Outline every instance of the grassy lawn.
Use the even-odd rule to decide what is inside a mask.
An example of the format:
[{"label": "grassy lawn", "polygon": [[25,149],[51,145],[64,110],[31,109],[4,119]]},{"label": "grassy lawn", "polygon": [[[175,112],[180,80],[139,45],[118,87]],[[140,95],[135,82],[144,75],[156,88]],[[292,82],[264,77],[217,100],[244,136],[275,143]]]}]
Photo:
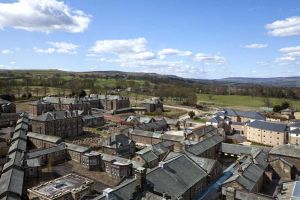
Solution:
[{"label": "grassy lawn", "polygon": [[[209,98],[209,94],[198,94],[198,102],[201,103],[213,103],[214,105],[221,106],[225,106],[245,108],[255,108],[264,107],[264,97],[253,97],[249,96],[229,95],[211,95],[212,97],[211,101]],[[279,104],[280,104],[284,101],[288,101],[292,107],[297,108],[295,109],[300,110],[300,101],[298,100],[291,100],[276,98],[269,98],[272,105]]]}]

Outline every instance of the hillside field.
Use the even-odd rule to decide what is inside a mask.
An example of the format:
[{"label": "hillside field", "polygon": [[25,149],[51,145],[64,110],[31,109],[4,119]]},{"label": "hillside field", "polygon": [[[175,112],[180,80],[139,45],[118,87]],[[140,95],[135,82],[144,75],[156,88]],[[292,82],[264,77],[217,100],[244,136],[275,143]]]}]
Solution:
[{"label": "hillside field", "polygon": [[[226,106],[238,108],[246,108],[244,109],[250,108],[248,109],[254,108],[265,107],[264,102],[265,97],[253,97],[249,96],[231,95],[216,95],[202,94],[198,94],[198,102],[201,103],[209,103],[213,104],[217,106]],[[300,102],[299,100],[295,100],[276,98],[268,98],[273,106],[273,105],[280,104],[284,101],[288,101],[292,107],[298,109],[296,110],[300,110]],[[208,97],[211,96],[211,99]]]}]

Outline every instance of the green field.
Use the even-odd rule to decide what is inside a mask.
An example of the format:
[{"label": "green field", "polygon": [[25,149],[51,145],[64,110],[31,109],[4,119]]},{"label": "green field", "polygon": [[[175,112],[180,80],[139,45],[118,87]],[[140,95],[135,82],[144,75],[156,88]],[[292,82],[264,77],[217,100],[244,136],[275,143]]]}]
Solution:
[{"label": "green field", "polygon": [[[249,96],[229,95],[216,95],[202,94],[198,94],[198,103],[209,103],[213,104],[217,106],[227,106],[239,108],[249,109],[254,108],[264,107],[264,97],[253,97]],[[288,101],[292,107],[298,109],[296,110],[300,110],[300,101],[298,100],[294,100],[275,98],[268,98],[270,101],[272,105],[280,104],[285,101]],[[211,100],[210,98],[211,95]]]}]

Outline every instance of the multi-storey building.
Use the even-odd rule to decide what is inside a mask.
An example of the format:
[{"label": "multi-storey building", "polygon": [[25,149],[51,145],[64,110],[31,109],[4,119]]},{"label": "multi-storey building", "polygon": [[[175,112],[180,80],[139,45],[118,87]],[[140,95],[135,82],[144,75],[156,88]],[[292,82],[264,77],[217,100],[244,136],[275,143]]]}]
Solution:
[{"label": "multi-storey building", "polygon": [[83,123],[82,116],[78,114],[78,111],[55,111],[53,112],[48,112],[38,116],[32,119],[32,131],[36,133],[41,133],[39,134],[58,136],[62,138],[74,137],[80,135],[83,131]]},{"label": "multi-storey building", "polygon": [[249,123],[245,126],[245,131],[247,139],[247,140],[269,146],[276,146],[280,145],[285,144],[288,142],[288,128],[286,124],[280,123],[271,122],[256,120]]}]

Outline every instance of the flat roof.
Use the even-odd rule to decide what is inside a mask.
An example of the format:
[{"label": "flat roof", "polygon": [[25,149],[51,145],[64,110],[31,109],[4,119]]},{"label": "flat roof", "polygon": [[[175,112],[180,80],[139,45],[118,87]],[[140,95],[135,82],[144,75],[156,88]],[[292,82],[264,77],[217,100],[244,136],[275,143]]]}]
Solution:
[{"label": "flat roof", "polygon": [[48,198],[56,198],[60,196],[62,196],[72,191],[77,190],[79,191],[84,189],[87,187],[83,187],[94,183],[94,181],[88,178],[72,173],[69,174],[64,176],[50,181],[29,189],[27,190]]}]

